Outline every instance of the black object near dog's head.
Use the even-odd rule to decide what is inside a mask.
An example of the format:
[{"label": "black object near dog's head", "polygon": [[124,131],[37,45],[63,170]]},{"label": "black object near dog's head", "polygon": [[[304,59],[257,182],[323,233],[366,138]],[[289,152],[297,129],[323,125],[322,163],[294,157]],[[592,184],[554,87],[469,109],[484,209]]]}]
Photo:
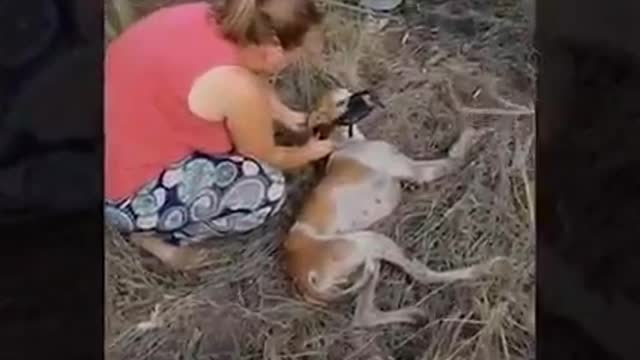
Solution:
[{"label": "black object near dog's head", "polygon": [[[349,126],[349,136],[352,137],[353,126],[368,116],[376,106],[379,107],[384,108],[384,106],[371,90],[364,90],[352,94],[346,101],[346,111],[337,118],[330,124],[323,124],[319,125],[313,129],[313,134],[319,136],[319,138],[323,139],[327,138],[333,129],[334,126]],[[341,107],[345,105],[342,103],[336,104]]]},{"label": "black object near dog's head", "polygon": [[369,90],[364,90],[353,94],[349,97],[347,105],[347,110],[335,120],[337,125],[348,126],[356,124],[370,114],[376,106],[383,108],[385,107],[374,94]]}]

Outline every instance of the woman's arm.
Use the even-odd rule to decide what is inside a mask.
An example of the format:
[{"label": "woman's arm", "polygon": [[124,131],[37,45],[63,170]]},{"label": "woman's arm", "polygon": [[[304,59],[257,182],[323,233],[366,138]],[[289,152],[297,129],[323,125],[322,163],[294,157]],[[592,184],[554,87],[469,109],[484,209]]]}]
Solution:
[{"label": "woman's arm", "polygon": [[227,120],[227,124],[235,147],[239,153],[265,162],[273,166],[284,170],[296,168],[323,157],[332,151],[334,145],[330,142],[313,140],[302,146],[288,147],[276,145],[274,139],[273,118],[272,107],[269,88],[259,79],[248,71],[241,68],[230,68],[218,69],[204,76],[195,83],[189,98],[189,106],[194,113],[205,119],[219,120],[223,115]]},{"label": "woman's arm", "polygon": [[292,110],[281,101],[279,96],[273,86],[269,85],[268,90],[269,94],[270,105],[272,109],[274,119],[284,126],[293,131],[299,132],[305,130],[306,126],[306,113],[298,111]]}]

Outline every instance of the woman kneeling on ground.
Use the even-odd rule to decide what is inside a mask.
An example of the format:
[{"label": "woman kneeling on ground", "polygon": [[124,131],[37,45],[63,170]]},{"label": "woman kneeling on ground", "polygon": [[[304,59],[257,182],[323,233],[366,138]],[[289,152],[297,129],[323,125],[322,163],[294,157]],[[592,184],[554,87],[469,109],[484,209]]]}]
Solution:
[{"label": "woman kneeling on ground", "polygon": [[306,114],[288,109],[278,98],[266,78],[280,71],[300,55],[307,38],[317,33],[322,17],[312,0],[226,0],[210,4],[205,2],[184,4],[161,9],[133,24],[107,47],[105,66],[105,136],[106,140],[105,191],[105,218],[121,233],[128,234],[133,242],[175,269],[196,268],[206,263],[205,252],[186,246],[204,238],[230,236],[255,229],[280,210],[285,200],[285,185],[282,171],[303,166],[330,153],[334,146],[328,141],[311,140],[301,147],[278,147],[274,141],[274,120],[293,130],[304,130]]}]

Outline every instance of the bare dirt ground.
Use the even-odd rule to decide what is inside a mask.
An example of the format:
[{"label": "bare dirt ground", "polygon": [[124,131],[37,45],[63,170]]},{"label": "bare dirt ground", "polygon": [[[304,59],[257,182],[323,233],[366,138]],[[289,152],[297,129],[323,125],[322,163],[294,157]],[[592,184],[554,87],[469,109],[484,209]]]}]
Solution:
[{"label": "bare dirt ground", "polygon": [[[157,264],[108,230],[105,234],[106,268],[106,348],[109,359],[440,359],[517,360],[534,358],[534,325],[532,321],[534,281],[533,190],[534,123],[533,102],[535,72],[531,39],[532,4],[524,0],[440,0],[406,1],[402,8],[390,15],[371,16],[354,2],[326,0],[328,41],[328,58],[315,66],[303,64],[283,75],[278,82],[290,104],[307,109],[320,92],[336,83],[355,88],[374,87],[387,107],[368,117],[361,126],[368,137],[389,140],[413,158],[431,158],[441,156],[464,125],[489,128],[464,171],[425,187],[408,189],[404,201],[393,216],[377,225],[414,256],[439,270],[461,266],[502,254],[513,259],[515,270],[509,278],[422,287],[389,266],[378,289],[378,302],[384,309],[419,303],[428,313],[426,321],[416,325],[397,325],[364,330],[350,328],[351,300],[327,309],[310,306],[295,299],[279,265],[278,245],[311,181],[306,173],[290,179],[290,201],[281,217],[260,230],[239,239],[213,240],[211,246],[218,251],[218,264],[192,275],[164,271]],[[135,1],[137,17],[163,4]]]}]

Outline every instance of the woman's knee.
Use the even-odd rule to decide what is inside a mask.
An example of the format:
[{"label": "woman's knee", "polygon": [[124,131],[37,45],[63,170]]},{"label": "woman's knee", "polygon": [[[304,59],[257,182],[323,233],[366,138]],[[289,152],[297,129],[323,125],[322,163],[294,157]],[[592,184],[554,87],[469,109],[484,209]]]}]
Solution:
[{"label": "woman's knee", "polygon": [[118,207],[117,205],[106,202],[103,207],[104,211],[104,220],[107,224],[111,226],[117,231],[121,234],[129,234],[135,231],[135,223],[131,215],[124,210]]}]

